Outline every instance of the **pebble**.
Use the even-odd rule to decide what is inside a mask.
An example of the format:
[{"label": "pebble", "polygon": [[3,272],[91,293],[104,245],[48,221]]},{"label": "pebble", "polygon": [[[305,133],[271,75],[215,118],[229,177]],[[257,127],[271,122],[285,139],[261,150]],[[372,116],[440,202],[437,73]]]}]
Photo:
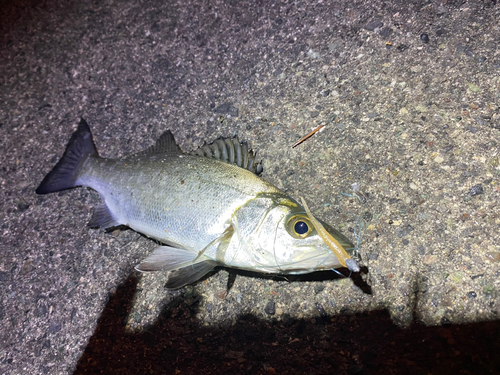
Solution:
[{"label": "pebble", "polygon": [[443,156],[439,155],[437,155],[434,160],[437,163],[442,163],[444,160]]},{"label": "pebble", "polygon": [[467,83],[467,85],[470,91],[477,93],[477,92],[481,91],[480,87],[472,83]]},{"label": "pebble", "polygon": [[485,193],[484,192],[484,188],[483,190],[482,184],[478,184],[470,188],[470,195],[473,196],[477,195]]},{"label": "pebble", "polygon": [[275,315],[276,311],[276,306],[274,301],[270,300],[267,304],[265,308],[265,313],[269,315]]},{"label": "pebble", "polygon": [[320,293],[321,292],[325,289],[325,285],[323,284],[317,284],[314,286],[314,290],[316,294]]},{"label": "pebble", "polygon": [[215,113],[222,114],[227,114],[233,117],[238,117],[239,113],[238,109],[231,104],[233,103],[227,102],[220,105],[212,111]]},{"label": "pebble", "polygon": [[314,305],[316,305],[316,308],[318,312],[321,317],[326,317],[327,315],[327,314],[323,306],[318,302]]},{"label": "pebble", "polygon": [[48,311],[46,306],[44,305],[42,305],[38,307],[34,310],[34,313],[35,317],[39,317],[46,316]]},{"label": "pebble", "polygon": [[382,37],[387,38],[391,35],[393,31],[392,29],[388,27],[385,27],[381,29],[379,33]]},{"label": "pebble", "polygon": [[383,22],[382,21],[378,19],[374,19],[366,24],[364,27],[364,29],[370,31],[374,31],[374,30],[382,27],[383,26]]},{"label": "pebble", "polygon": [[3,271],[0,271],[0,282],[4,282],[9,280],[10,278],[8,273]]},{"label": "pebble", "polygon": [[53,334],[58,332],[60,331],[62,327],[61,323],[57,322],[54,322],[49,325],[49,330],[48,328],[49,333]]},{"label": "pebble", "polygon": [[467,293],[467,297],[470,299],[473,299],[477,297],[477,294],[473,291],[471,291]]},{"label": "pebble", "polygon": [[412,230],[413,232],[413,228],[412,226],[408,224],[408,225],[402,227],[397,229],[396,231],[396,235],[400,238],[407,236]]},{"label": "pebble", "polygon": [[484,126],[488,126],[488,121],[485,119],[483,119],[479,117],[474,117],[474,119],[479,125]]},{"label": "pebble", "polygon": [[425,256],[424,260],[423,260],[426,265],[432,265],[436,263],[437,259],[437,257],[433,255],[429,255]]},{"label": "pebble", "polygon": [[422,42],[427,44],[427,42],[428,44],[430,40],[428,34],[424,33],[420,35],[420,38]]},{"label": "pebble", "polygon": [[320,58],[320,54],[317,52],[311,49],[307,52],[307,56],[312,59],[318,59]]},{"label": "pebble", "polygon": [[418,245],[417,248],[417,252],[421,255],[425,255],[425,247],[421,245]]},{"label": "pebble", "polygon": [[19,212],[23,212],[27,210],[30,206],[31,205],[27,203],[23,200],[17,203],[17,208]]}]

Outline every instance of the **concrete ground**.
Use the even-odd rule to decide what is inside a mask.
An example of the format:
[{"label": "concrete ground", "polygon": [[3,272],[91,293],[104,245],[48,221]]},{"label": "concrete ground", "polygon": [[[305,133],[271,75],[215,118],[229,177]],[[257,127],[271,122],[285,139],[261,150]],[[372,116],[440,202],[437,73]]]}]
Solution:
[{"label": "concrete ground", "polygon": [[[500,5],[495,1],[231,1],[26,1],[4,1],[0,6],[0,325],[0,374],[274,373],[427,374],[499,372],[500,204]],[[263,178],[297,198],[304,195],[314,213],[355,240],[355,222],[363,224],[359,249],[363,273],[346,279],[328,271],[301,277],[273,277],[223,269],[190,286],[172,292],[165,289],[166,274],[137,275],[133,269],[156,245],[130,229],[108,233],[85,226],[100,198],[95,192],[81,188],[39,197],[33,191],[58,160],[81,116],[90,123],[100,155],[115,158],[144,149],[169,128],[186,152],[221,136],[239,135],[257,149],[264,164]],[[322,123],[325,128],[294,149],[292,144]]]}]

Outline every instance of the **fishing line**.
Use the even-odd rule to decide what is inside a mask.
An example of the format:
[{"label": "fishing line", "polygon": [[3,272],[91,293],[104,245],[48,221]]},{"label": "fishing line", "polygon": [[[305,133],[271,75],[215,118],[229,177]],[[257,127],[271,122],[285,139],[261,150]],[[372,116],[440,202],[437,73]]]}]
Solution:
[{"label": "fishing line", "polygon": [[351,194],[343,193],[339,193],[336,199],[336,204],[346,213],[351,216],[355,219],[354,232],[353,232],[356,239],[356,245],[353,249],[349,248],[349,250],[353,250],[356,257],[359,257],[359,249],[363,234],[363,232],[366,228],[366,223],[365,219],[363,219],[362,215],[357,215],[347,209],[341,205],[340,201],[340,197],[344,196],[353,198],[354,197],[358,199],[361,204],[363,204],[366,202],[366,198],[355,193]]},{"label": "fishing line", "polygon": [[[284,263],[281,266],[286,266],[298,264],[301,264],[307,261],[309,261],[315,258],[320,257],[324,260],[323,261],[318,263],[315,267],[316,267],[324,263],[328,260],[328,258],[324,259],[323,257],[327,252],[330,256],[334,256],[331,252],[330,250],[323,250],[322,252],[315,254],[313,254],[310,256],[296,261]],[[277,268],[281,267],[278,265],[276,266],[265,266],[268,267],[272,267]]]},{"label": "fishing line", "polygon": [[349,276],[346,276],[339,271],[335,269],[331,268],[330,270],[336,273],[344,278],[348,278],[352,275],[352,271],[351,270]]}]

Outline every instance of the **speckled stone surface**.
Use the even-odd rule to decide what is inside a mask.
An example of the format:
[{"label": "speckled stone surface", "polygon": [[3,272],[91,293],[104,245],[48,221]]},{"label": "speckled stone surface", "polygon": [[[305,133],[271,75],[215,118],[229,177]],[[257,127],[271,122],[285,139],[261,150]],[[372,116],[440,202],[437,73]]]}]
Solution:
[{"label": "speckled stone surface", "polygon": [[[253,373],[257,374],[398,373],[499,373],[500,203],[500,5],[495,1],[171,1],[54,1],[5,1],[0,11],[0,374]],[[81,116],[91,125],[98,150],[105,157],[119,157],[145,148],[169,128],[186,152],[221,136],[239,135],[257,149],[264,164],[263,178],[296,197],[305,196],[313,212],[351,237],[358,218],[363,225],[360,249],[362,273],[346,279],[329,272],[287,279],[221,269],[195,284],[173,292],[164,289],[167,274],[134,274],[134,268],[156,245],[130,230],[107,233],[85,227],[100,197],[89,189],[75,189],[41,197],[33,191],[60,157]],[[326,127],[294,149],[293,143],[322,123]]]}]

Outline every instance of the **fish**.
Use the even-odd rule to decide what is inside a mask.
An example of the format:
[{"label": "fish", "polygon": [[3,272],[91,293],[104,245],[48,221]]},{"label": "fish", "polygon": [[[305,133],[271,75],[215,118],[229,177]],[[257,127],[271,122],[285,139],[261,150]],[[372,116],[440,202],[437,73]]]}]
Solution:
[{"label": "fish", "polygon": [[143,151],[118,159],[108,159],[100,157],[95,146],[90,127],[82,117],[61,158],[36,189],[36,194],[47,194],[77,187],[88,187],[98,192],[102,201],[94,210],[88,226],[107,230],[123,225],[162,244],[135,267],[140,272],[168,271],[167,289],[176,289],[195,282],[218,266],[251,271],[266,274],[300,274],[346,267],[353,272],[359,272],[354,245],[347,237],[326,223],[313,217],[304,200],[305,208],[287,194],[261,178],[262,164],[256,161],[256,154],[236,138],[220,139],[191,153],[185,153],[178,146],[170,130],[163,133],[156,143]]}]

